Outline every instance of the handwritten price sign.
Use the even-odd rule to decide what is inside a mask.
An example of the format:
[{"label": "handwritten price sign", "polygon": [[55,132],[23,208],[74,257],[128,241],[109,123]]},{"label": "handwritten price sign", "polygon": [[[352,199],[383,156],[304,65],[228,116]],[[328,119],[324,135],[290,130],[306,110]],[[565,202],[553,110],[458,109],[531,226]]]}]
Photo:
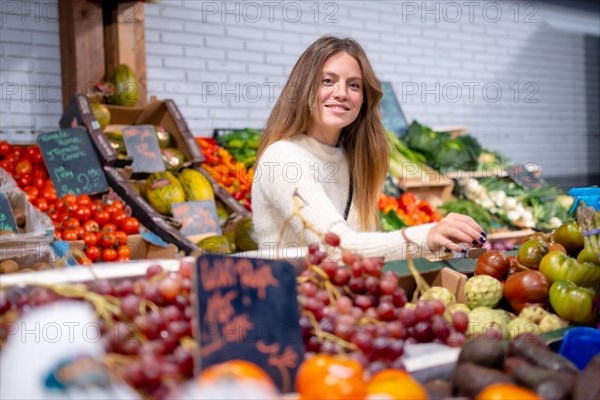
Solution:
[{"label": "handwritten price sign", "polygon": [[143,172],[148,173],[161,172],[165,171],[165,167],[161,157],[161,152],[155,130],[152,125],[132,125],[122,128],[123,137],[128,154],[133,160],[133,168],[135,172]]},{"label": "handwritten price sign", "polygon": [[192,201],[172,203],[172,212],[174,219],[182,224],[180,231],[183,235],[196,242],[208,236],[221,235],[221,230],[214,200],[206,200],[202,201]]},{"label": "handwritten price sign", "polygon": [[12,231],[18,233],[17,226],[15,222],[10,203],[7,196],[3,193],[0,193],[0,231]]},{"label": "handwritten price sign", "polygon": [[38,136],[37,140],[51,179],[57,191],[59,197],[69,194],[93,194],[105,192],[108,188],[108,184],[95,150],[87,131],[81,128],[72,128],[59,131],[43,133]]},{"label": "handwritten price sign", "polygon": [[299,314],[296,293],[296,273],[294,267],[289,263],[266,260],[206,255],[199,258],[196,266],[194,280],[198,313],[196,335],[200,345],[199,359],[197,363],[202,369],[227,360],[242,359],[255,363],[268,373],[284,393],[294,390],[295,376],[303,354],[303,343],[299,323]]}]

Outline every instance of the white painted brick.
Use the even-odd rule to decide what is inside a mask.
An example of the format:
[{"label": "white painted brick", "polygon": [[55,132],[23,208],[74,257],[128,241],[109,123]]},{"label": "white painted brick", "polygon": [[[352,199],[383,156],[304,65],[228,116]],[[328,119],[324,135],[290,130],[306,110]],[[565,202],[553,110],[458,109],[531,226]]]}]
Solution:
[{"label": "white painted brick", "polygon": [[183,80],[185,76],[185,72],[183,70],[163,69],[158,70],[156,69],[149,69],[147,72],[147,77],[148,81],[155,79],[159,80],[170,81],[179,80]]},{"label": "white painted brick", "polygon": [[[175,55],[183,55],[184,51],[184,47],[180,45],[157,43],[147,44],[146,49],[146,53],[152,55],[162,55],[166,56]],[[165,33],[161,33],[162,36]]]},{"label": "white painted brick", "polygon": [[[165,7],[162,7],[160,11],[160,17],[165,18],[169,18],[177,20],[191,20],[200,22],[204,22],[203,18],[206,14],[201,10],[194,10],[182,8],[179,8],[168,3],[165,3]],[[208,18],[208,15],[205,16]]]},{"label": "white painted brick", "polygon": [[150,30],[159,32],[170,31],[179,32],[183,31],[184,22],[173,19],[150,15],[145,15],[145,20],[144,22],[146,31]]},{"label": "white painted brick", "polygon": [[226,56],[228,60],[238,61],[242,61],[248,63],[253,62],[260,63],[264,62],[264,56],[262,53],[247,51],[238,51],[228,50]]},{"label": "white painted brick", "polygon": [[2,42],[9,43],[16,43],[31,44],[33,41],[33,36],[32,32],[23,31],[23,30],[2,29],[0,32],[0,38]]},{"label": "white painted brick", "polygon": [[146,28],[145,33],[146,44],[148,45],[152,43],[156,43],[160,42],[160,32],[158,31],[150,31]]},{"label": "white painted brick", "polygon": [[231,49],[243,49],[243,40],[236,38],[228,38],[216,37],[206,36],[206,46],[209,47]]},{"label": "white painted brick", "polygon": [[52,21],[43,19],[36,20],[35,18],[26,18],[22,21],[20,17],[8,16],[5,22],[3,19],[2,23],[5,29],[11,29],[32,31],[41,32],[49,32],[58,33],[58,24],[56,21]]},{"label": "white painted brick", "polygon": [[227,81],[227,73],[222,71],[221,72],[207,71],[201,72],[188,72],[186,75],[187,81],[192,82],[223,82]]},{"label": "white painted brick", "polygon": [[172,57],[164,57],[164,66],[167,68],[183,69],[185,70],[189,69],[194,70],[200,69],[201,70],[206,70],[206,61],[201,59],[186,57],[176,57],[170,56]]},{"label": "white painted brick", "polygon": [[208,60],[207,63],[207,67],[209,71],[215,71],[238,72],[244,72],[246,68],[246,64],[242,62],[226,61],[218,61]]},{"label": "white painted brick", "polygon": [[250,27],[230,26],[225,26],[226,34],[229,37],[233,37],[247,39],[264,39],[264,31],[259,29],[254,29]]},{"label": "white painted brick", "polygon": [[297,57],[292,55],[282,54],[266,54],[266,60],[267,64],[282,65],[293,65],[297,61]]},{"label": "white painted brick", "polygon": [[256,64],[252,63],[248,63],[248,72],[256,74],[263,74],[273,76],[279,76],[283,75],[283,68],[279,65],[271,65],[267,63]]},{"label": "white painted brick", "polygon": [[203,36],[201,35],[187,33],[163,32],[161,32],[161,41],[165,43],[180,44],[184,45],[197,46],[203,46],[203,41],[202,43]]},{"label": "white painted brick", "polygon": [[225,36],[225,26],[222,24],[194,22],[184,22],[184,31],[193,33],[198,34],[203,34],[217,36]]},{"label": "white painted brick", "polygon": [[274,43],[266,41],[247,40],[245,43],[245,49],[248,50],[262,52],[266,52],[281,53],[283,44],[278,43]]}]

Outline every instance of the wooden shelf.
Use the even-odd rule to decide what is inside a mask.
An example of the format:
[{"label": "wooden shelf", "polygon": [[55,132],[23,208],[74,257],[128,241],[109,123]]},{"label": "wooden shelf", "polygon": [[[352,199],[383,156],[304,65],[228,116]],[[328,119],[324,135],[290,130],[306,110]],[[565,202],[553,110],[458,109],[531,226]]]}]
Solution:
[{"label": "wooden shelf", "polygon": [[132,68],[139,82],[139,94],[138,107],[147,105],[146,60],[144,26],[144,10],[142,1],[113,1],[71,0],[73,1],[58,1],[61,63],[63,109],[66,109],[74,94],[84,94],[99,81],[105,79],[118,64],[126,64]]}]

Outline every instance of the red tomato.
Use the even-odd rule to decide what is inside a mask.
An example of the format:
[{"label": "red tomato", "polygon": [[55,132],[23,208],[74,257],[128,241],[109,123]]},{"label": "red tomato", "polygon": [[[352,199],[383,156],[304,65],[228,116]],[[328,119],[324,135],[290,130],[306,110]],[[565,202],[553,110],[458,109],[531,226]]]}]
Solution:
[{"label": "red tomato", "polygon": [[127,242],[127,234],[123,231],[117,231],[116,233],[115,231],[116,242],[117,240],[117,245],[122,246],[120,245],[125,245]]},{"label": "red tomato", "polygon": [[131,252],[128,246],[126,245],[121,245],[123,246],[119,246],[117,251],[118,255],[118,260],[122,261],[126,261],[130,259]]},{"label": "red tomato", "polygon": [[100,225],[94,220],[89,220],[84,222],[83,227],[86,232],[89,232],[96,233],[100,231]]},{"label": "red tomato", "polygon": [[77,196],[77,204],[80,206],[86,206],[90,207],[92,205],[92,201],[89,195],[85,194],[79,194],[81,195]]},{"label": "red tomato", "polygon": [[56,228],[54,232],[54,235],[57,239],[62,240],[62,230],[60,228]]},{"label": "red tomato", "polygon": [[80,222],[84,222],[90,220],[92,216],[92,214],[91,210],[88,206],[84,206],[80,205],[75,209],[73,216],[79,220]]},{"label": "red tomato", "polygon": [[68,194],[64,196],[63,197],[62,199],[66,201],[70,208],[73,208],[77,203],[77,197],[73,194]]},{"label": "red tomato", "polygon": [[85,251],[86,256],[93,262],[97,261],[99,259],[100,255],[100,249],[96,246],[89,246]]},{"label": "red tomato", "polygon": [[22,173],[17,180],[17,183],[19,187],[23,188],[27,186],[30,186],[33,182],[33,175],[30,173]]},{"label": "red tomato", "polygon": [[110,222],[108,223],[103,225],[101,229],[102,231],[109,232],[115,232],[119,229],[118,228],[114,223],[110,223]]},{"label": "red tomato", "polygon": [[95,200],[93,200],[92,205],[91,209],[95,212],[93,213],[104,210],[104,203],[99,199]]},{"label": "red tomato", "polygon": [[46,199],[42,198],[37,198],[32,201],[32,204],[38,209],[43,212],[49,211],[48,210],[48,203]]},{"label": "red tomato", "polygon": [[79,227],[75,229],[77,233],[78,237],[78,239],[81,239],[82,237],[86,232],[84,228],[80,226],[81,227]]},{"label": "red tomato", "polygon": [[105,210],[101,210],[103,211],[98,211],[94,212],[93,217],[94,220],[98,222],[98,224],[103,225],[101,226],[105,225],[110,222],[110,217],[111,217],[109,212]]},{"label": "red tomato", "polygon": [[98,244],[102,247],[107,248],[111,248],[116,245],[117,240],[114,232],[102,232],[99,237]]},{"label": "red tomato", "polygon": [[68,241],[74,241],[78,240],[78,236],[76,230],[74,229],[67,229],[63,231],[62,235],[62,239]]},{"label": "red tomato", "polygon": [[57,222],[62,221],[63,217],[63,214],[62,214],[57,210],[55,208],[51,208],[49,207],[47,214],[49,215],[53,222]]},{"label": "red tomato", "polygon": [[66,219],[62,221],[62,227],[65,229],[75,229],[81,226],[79,221],[76,218],[68,217]]},{"label": "red tomato", "polygon": [[12,147],[9,143],[5,141],[1,141],[0,144],[0,157],[6,157],[11,152],[12,148]]},{"label": "red tomato", "polygon": [[136,217],[127,217],[123,222],[121,225],[121,229],[127,234],[130,235],[139,233],[140,224]]},{"label": "red tomato", "polygon": [[13,174],[14,166],[14,162],[10,160],[6,159],[0,162],[0,166],[10,174],[12,175]]},{"label": "red tomato", "polygon": [[94,246],[97,244],[98,240],[96,234],[93,232],[86,232],[82,235],[82,239],[85,243],[85,245],[89,247]]},{"label": "red tomato", "polygon": [[29,201],[31,202],[32,200],[37,198],[39,192],[38,188],[37,188],[33,186],[28,186],[23,189],[23,190],[26,194]]},{"label": "red tomato", "polygon": [[118,254],[116,250],[108,248],[105,248],[102,252],[102,260],[105,262],[112,262],[116,260],[118,256]]},{"label": "red tomato", "polygon": [[124,220],[128,218],[124,211],[120,210],[122,211],[118,211],[111,215],[111,222],[118,226],[121,226]]},{"label": "red tomato", "polygon": [[47,186],[46,187],[42,189],[41,194],[42,197],[47,200],[49,204],[55,203],[58,199],[56,190]]},{"label": "red tomato", "polygon": [[34,186],[40,190],[44,188],[47,179],[41,176],[40,176],[34,172],[33,174],[33,178],[32,182],[33,186]]},{"label": "red tomato", "polygon": [[124,209],[124,204],[120,200],[116,200],[110,205],[117,209],[122,210]]},{"label": "red tomato", "polygon": [[15,168],[15,174],[18,175],[27,174],[31,174],[33,170],[33,166],[31,162],[28,158],[22,158],[16,163]]},{"label": "red tomato", "polygon": [[44,165],[44,160],[42,155],[41,152],[37,146],[32,146],[26,150],[27,157],[29,157],[33,164],[36,165]]}]

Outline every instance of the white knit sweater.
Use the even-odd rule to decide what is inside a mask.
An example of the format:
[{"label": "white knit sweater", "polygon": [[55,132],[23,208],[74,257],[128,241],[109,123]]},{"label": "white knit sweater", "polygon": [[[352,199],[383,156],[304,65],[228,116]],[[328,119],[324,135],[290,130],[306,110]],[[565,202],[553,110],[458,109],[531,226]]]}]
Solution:
[{"label": "white knit sweater", "polygon": [[[293,196],[295,189],[305,202],[302,212],[303,217],[319,232],[333,232],[339,235],[343,247],[367,257],[385,257],[386,261],[405,258],[408,250],[414,257],[421,257],[427,249],[426,244],[427,235],[433,223],[405,229],[405,233],[417,246],[407,244],[400,232],[361,232],[357,210],[351,206],[347,222],[343,216],[349,193],[349,177],[348,164],[342,148],[325,145],[306,135],[300,134],[290,139],[278,141],[267,148],[257,164],[252,187],[252,202],[254,227],[261,253],[265,256],[275,257],[277,249],[303,248],[319,239],[311,232],[306,230],[301,222],[294,217],[281,238],[280,234],[285,221],[292,213],[294,208]],[[354,188],[355,194],[361,188]]]}]

